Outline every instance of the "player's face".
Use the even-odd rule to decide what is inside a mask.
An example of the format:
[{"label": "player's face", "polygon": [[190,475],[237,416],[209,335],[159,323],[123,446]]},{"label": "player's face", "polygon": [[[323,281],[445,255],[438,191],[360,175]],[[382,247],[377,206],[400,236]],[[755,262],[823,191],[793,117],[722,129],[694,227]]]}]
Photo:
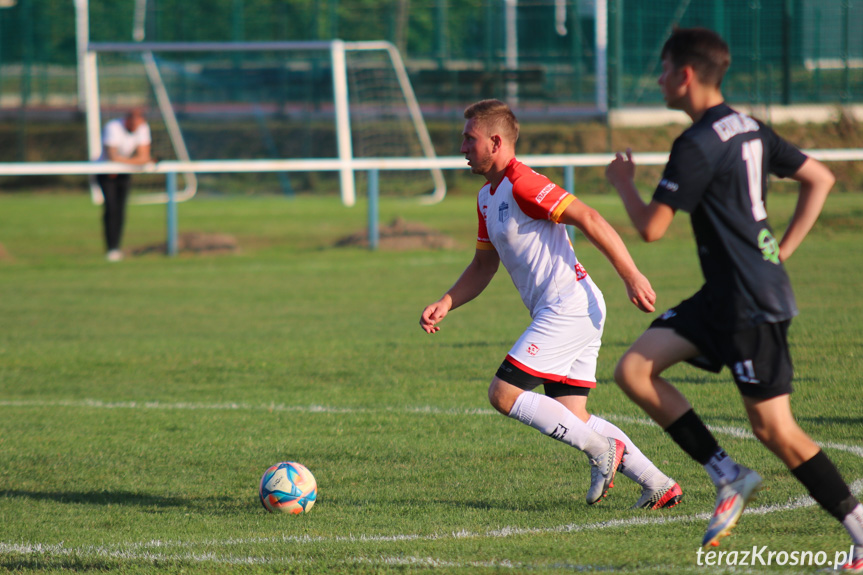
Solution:
[{"label": "player's face", "polygon": [[135,131],[138,127],[144,123],[144,118],[139,115],[128,115],[125,119],[125,127],[127,131],[131,133]]},{"label": "player's face", "polygon": [[493,165],[494,160],[492,155],[493,141],[491,137],[485,129],[478,125],[475,119],[467,119],[463,132],[463,142],[460,151],[465,156],[471,169],[472,173],[484,175],[490,171]]},{"label": "player's face", "polygon": [[658,83],[667,106],[672,109],[682,109],[682,101],[685,94],[685,87],[683,83],[684,74],[673,65],[670,57],[666,56],[662,62],[662,72],[658,80]]}]

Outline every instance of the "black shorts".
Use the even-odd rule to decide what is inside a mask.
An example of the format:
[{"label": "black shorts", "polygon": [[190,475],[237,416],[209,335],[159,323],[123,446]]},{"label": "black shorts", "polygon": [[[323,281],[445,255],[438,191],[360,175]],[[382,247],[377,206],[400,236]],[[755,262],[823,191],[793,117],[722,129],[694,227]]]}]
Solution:
[{"label": "black shorts", "polygon": [[679,335],[691,342],[699,349],[701,354],[686,361],[691,364],[702,369],[718,373],[725,366],[729,367],[741,394],[753,398],[766,399],[792,393],[793,366],[788,345],[787,336],[790,320],[776,323],[764,323],[753,327],[730,332],[718,330],[707,321],[708,311],[702,299],[697,294],[663,314],[651,323],[650,328],[671,328]]},{"label": "black shorts", "polygon": [[506,359],[496,371],[496,376],[500,379],[525,391],[531,391],[540,385],[544,385],[544,390],[546,395],[553,398],[568,396],[588,396],[590,388],[566,384],[545,379],[526,372]]}]

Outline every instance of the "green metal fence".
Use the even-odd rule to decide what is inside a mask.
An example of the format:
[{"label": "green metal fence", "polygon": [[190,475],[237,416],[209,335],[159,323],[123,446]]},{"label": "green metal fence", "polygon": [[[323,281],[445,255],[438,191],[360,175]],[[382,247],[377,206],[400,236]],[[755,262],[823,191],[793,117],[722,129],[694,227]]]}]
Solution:
[{"label": "green metal fence", "polygon": [[[591,112],[605,105],[611,108],[662,104],[656,83],[661,45],[674,27],[705,26],[719,31],[730,43],[733,63],[723,89],[731,101],[747,104],[853,103],[863,101],[863,0],[559,0],[140,0],[89,0],[90,39],[94,41],[132,41],[134,21],[142,22],[147,41],[248,41],[341,39],[350,40],[389,40],[399,47],[406,61],[417,96],[427,111],[458,109],[471,100],[517,93],[520,106],[541,113]],[[0,4],[0,111],[18,115],[25,124],[31,111],[76,109],[78,102],[74,0],[3,0]],[[608,4],[608,102],[597,103],[597,74],[595,5]],[[242,98],[244,77],[238,74],[234,93]]]}]

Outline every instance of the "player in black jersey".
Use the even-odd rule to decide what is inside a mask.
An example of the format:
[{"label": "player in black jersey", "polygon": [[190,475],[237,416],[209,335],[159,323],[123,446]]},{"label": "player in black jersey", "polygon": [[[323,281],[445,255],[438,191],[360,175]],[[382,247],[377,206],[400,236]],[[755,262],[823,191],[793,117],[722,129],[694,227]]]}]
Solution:
[{"label": "player in black jersey", "polygon": [[[618,153],[605,172],[609,181],[619,192],[630,219],[646,242],[662,238],[678,209],[690,214],[705,284],[694,296],[662,314],[621,358],[614,376],[626,394],[664,428],[686,453],[703,465],[718,488],[716,507],[702,545],[714,545],[735,526],[746,504],[761,487],[760,475],[732,461],[697,415],[685,397],[660,374],[671,365],[685,361],[715,372],[728,365],[742,397],[753,431],[760,441],[781,459],[823,508],[844,524],[855,544],[855,556],[848,566],[863,571],[863,509],[830,460],[796,423],[790,407],[792,365],[787,342],[787,329],[798,308],[782,262],[791,256],[815,223],[835,179],[826,166],[802,153],[764,124],[725,105],[719,85],[731,61],[727,44],[710,29],[677,29],[663,47],[660,86],[668,107],[686,112],[694,123],[675,140],[663,177],[648,204],[641,199],[634,183],[635,168],[630,151]],[[800,182],[797,207],[785,234],[778,242],[767,220],[764,199],[769,173]]]}]

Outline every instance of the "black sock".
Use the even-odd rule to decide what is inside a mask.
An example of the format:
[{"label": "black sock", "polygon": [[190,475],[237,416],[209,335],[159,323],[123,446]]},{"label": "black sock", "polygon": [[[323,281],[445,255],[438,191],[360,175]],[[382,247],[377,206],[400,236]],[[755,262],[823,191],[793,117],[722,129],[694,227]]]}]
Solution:
[{"label": "black sock", "polygon": [[800,481],[819,505],[841,522],[856,506],[858,502],[851,492],[835,466],[823,451],[819,451],[816,455],[796,468],[790,471]]},{"label": "black sock", "polygon": [[706,464],[714,453],[719,449],[719,445],[712,434],[694,411],[690,409],[678,419],[668,426],[665,430],[678,445],[693,459],[702,465]]}]

